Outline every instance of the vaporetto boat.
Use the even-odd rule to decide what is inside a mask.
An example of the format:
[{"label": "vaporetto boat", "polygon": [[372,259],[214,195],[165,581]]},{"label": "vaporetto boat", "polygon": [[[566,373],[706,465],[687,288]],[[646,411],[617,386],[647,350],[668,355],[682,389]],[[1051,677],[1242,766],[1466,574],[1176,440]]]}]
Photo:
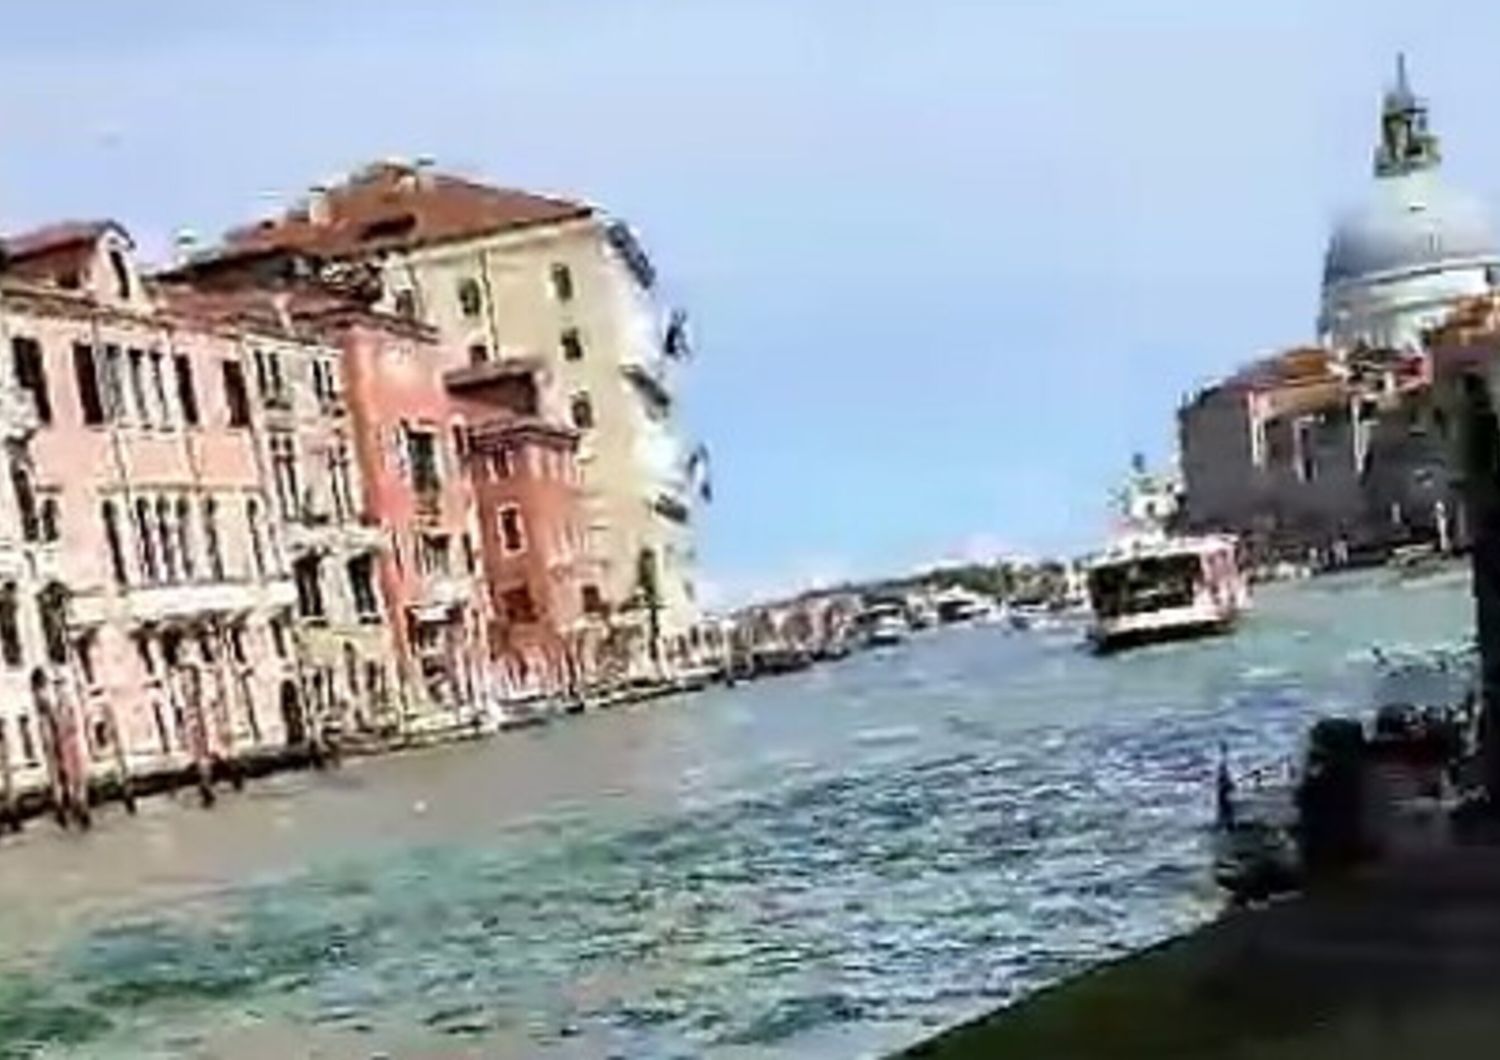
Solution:
[{"label": "vaporetto boat", "polygon": [[1148,533],[1123,537],[1087,564],[1087,585],[1092,614],[1087,637],[1096,651],[1109,652],[1145,644],[1228,632],[1250,604],[1248,586],[1238,566],[1236,539],[1220,535],[1188,536]]}]

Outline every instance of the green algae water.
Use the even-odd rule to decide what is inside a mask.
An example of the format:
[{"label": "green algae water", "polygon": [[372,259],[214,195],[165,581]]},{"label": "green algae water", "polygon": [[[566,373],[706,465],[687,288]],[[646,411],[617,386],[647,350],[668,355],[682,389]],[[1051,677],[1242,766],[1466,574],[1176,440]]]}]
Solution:
[{"label": "green algae water", "polygon": [[272,778],[208,811],[155,800],[133,821],[111,811],[91,836],[63,836],[41,820],[0,852],[0,1057],[406,1057],[859,1057],[895,1048],[1092,964],[1197,925],[1217,910],[1205,843],[1218,741],[1226,740],[1244,766],[1290,754],[1313,713],[1364,709],[1396,693],[1377,658],[1463,641],[1471,627],[1467,582],[1451,575],[1411,584],[1374,574],[1268,588],[1236,636],[1097,659],[1081,650],[1075,633],[1012,633],[995,626],[947,630],[801,674],[585,718],[477,744],[348,765],[336,773]]}]

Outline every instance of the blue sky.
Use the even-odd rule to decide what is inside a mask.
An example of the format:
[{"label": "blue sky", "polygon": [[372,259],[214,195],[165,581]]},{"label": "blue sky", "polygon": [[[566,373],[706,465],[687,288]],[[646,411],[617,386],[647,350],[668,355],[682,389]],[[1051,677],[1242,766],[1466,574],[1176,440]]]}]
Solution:
[{"label": "blue sky", "polygon": [[1335,211],[1365,189],[1379,94],[1402,47],[1446,144],[1449,179],[1500,199],[1500,68],[1491,55],[1500,27],[1496,5],[1282,2],[811,3],[804,0],[391,4],[370,0],[263,0],[254,4],[51,2],[13,6],[0,39],[0,225],[10,229],[58,217],[115,215],[156,249],[181,225],[208,234],[284,203],[310,184],[376,156],[422,154],[505,183],[588,196],[636,222],[697,327],[700,355],[686,387],[690,420],[713,448],[718,495],[701,526],[707,580],[731,595],[807,579],[880,571],[977,548],[1064,551],[1089,546],[1105,527],[1105,497],[1134,449],[1167,456],[1179,396],[1232,364],[1311,333],[1323,239]]}]

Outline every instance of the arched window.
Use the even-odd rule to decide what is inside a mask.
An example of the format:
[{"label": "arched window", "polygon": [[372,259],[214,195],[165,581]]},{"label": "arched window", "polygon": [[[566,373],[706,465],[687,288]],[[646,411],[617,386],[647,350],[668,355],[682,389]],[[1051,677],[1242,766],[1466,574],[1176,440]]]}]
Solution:
[{"label": "arched window", "polygon": [[108,252],[108,259],[114,278],[118,297],[122,299],[130,299],[132,289],[130,272],[124,255],[121,250],[114,248]]},{"label": "arched window", "polygon": [[579,392],[573,396],[570,407],[572,423],[579,431],[594,427],[594,413],[591,401],[587,393]]},{"label": "arched window", "polygon": [[466,317],[477,317],[481,314],[483,307],[483,295],[479,282],[471,277],[466,277],[458,282],[457,295],[461,312]]},{"label": "arched window", "polygon": [[128,584],[128,576],[122,544],[117,510],[113,501],[105,501],[101,506],[101,514],[114,581],[121,586]]}]

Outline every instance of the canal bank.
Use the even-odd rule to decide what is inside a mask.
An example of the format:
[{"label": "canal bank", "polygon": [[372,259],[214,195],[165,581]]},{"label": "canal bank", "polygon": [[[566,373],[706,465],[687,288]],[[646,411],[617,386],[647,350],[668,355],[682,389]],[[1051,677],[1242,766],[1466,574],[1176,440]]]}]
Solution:
[{"label": "canal bank", "polygon": [[980,1057],[1097,1060],[1167,1057],[1330,1060],[1352,1056],[1382,1060],[1424,1055],[1491,1056],[1500,1034],[1500,1009],[1494,1005],[1493,984],[1500,975],[1500,846],[1468,846],[1374,867],[1336,886],[1259,909],[1238,911],[1187,935],[1090,971],[906,1051],[911,1060],[963,1060]]}]

